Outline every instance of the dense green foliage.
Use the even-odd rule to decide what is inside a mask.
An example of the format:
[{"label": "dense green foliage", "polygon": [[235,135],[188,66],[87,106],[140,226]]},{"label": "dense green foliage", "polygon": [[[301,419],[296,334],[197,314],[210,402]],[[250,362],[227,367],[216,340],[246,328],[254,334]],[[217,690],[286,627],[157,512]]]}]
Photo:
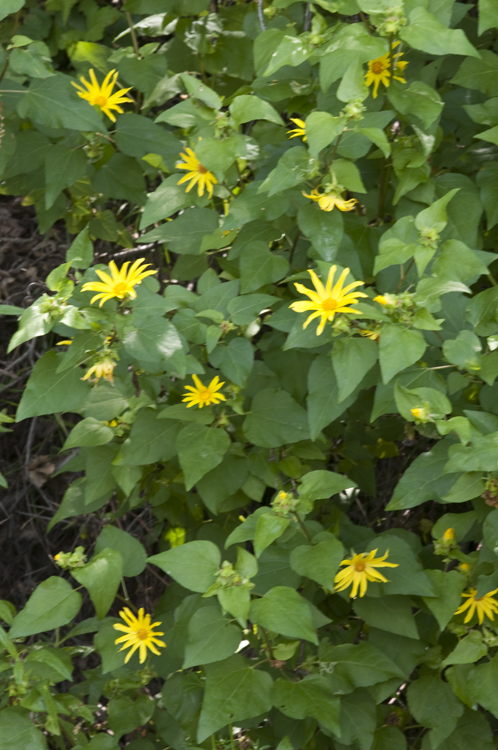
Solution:
[{"label": "dense green foliage", "polygon": [[[0,305],[0,313],[21,316],[10,350],[45,335],[48,347],[35,366],[17,411],[17,421],[54,413],[68,431],[66,471],[77,473],[49,527],[93,514],[107,523],[92,548],[54,551],[58,565],[17,614],[9,602],[0,602],[0,749],[82,748],[147,750],[240,747],[319,750],[493,750],[498,732],[498,631],[494,593],[498,588],[498,290],[494,274],[498,233],[498,1],[411,0],[391,8],[388,0],[277,0],[254,3],[209,0],[127,0],[123,5],[89,0],[0,0],[0,190],[35,207],[41,233],[62,220],[71,236],[66,262],[49,274],[46,292],[24,311]],[[136,615],[143,603],[129,600],[125,580],[139,576],[149,563],[166,584],[153,618],[166,645],[142,663],[115,644],[120,601]],[[305,299],[294,283],[311,290],[310,268],[326,283],[332,263],[356,286],[352,310],[312,320],[289,305]],[[96,241],[121,265],[143,259],[151,275],[111,282],[109,299],[92,301],[110,267],[93,262]],[[99,84],[116,69],[123,102],[106,114],[83,97],[91,68]],[[149,559],[143,544],[118,526],[144,505],[153,513]],[[348,570],[366,583],[363,552],[391,563],[354,598]],[[219,400],[198,405],[203,386],[220,377]],[[88,593],[96,615],[81,621],[82,590]],[[186,158],[198,183],[179,183]],[[93,716],[99,703],[107,718],[98,727]],[[350,515],[360,507],[367,525],[352,522]],[[395,482],[382,479],[387,463]],[[338,571],[348,584],[338,592]]]}]

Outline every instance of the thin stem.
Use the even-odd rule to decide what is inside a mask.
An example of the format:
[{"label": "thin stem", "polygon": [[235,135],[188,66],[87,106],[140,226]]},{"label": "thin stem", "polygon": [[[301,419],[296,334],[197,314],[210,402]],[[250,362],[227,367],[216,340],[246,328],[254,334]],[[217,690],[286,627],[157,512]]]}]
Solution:
[{"label": "thin stem", "polygon": [[400,281],[396,289],[396,293],[398,292],[410,270],[414,263],[414,258],[412,258],[405,272],[403,268],[403,265],[401,265],[400,280]]},{"label": "thin stem", "polygon": [[134,27],[132,18],[130,13],[127,10],[125,14],[129,26],[132,40],[132,42],[135,53],[140,60],[142,57],[138,43],[138,41]]},{"label": "thin stem", "polygon": [[267,632],[261,625],[257,626],[260,628],[263,634],[266,645],[270,659],[274,660],[274,656],[272,646],[269,639]]},{"label": "thin stem", "polygon": [[297,512],[293,512],[295,513],[293,514],[298,522],[303,533],[309,543],[311,543],[311,538],[303,522],[300,518]]},{"label": "thin stem", "polygon": [[234,740],[232,724],[228,724],[229,728],[230,744],[231,750],[235,750],[235,744]]},{"label": "thin stem", "polygon": [[125,599],[128,603],[130,600],[129,601],[129,596],[127,590],[127,589],[124,578],[121,579],[121,584],[123,591]]},{"label": "thin stem", "polygon": [[263,12],[263,0],[257,0],[258,15],[262,31],[266,31],[266,29]]}]

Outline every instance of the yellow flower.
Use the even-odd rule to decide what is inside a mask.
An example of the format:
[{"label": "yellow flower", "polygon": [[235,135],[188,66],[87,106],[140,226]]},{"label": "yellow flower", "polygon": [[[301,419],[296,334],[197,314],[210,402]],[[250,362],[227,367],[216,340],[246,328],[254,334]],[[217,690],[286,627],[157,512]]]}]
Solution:
[{"label": "yellow flower", "polygon": [[144,616],[144,609],[140,608],[138,614],[138,618],[133,615],[129,608],[125,607],[119,614],[127,625],[117,624],[113,625],[114,629],[124,632],[126,635],[122,636],[115,640],[115,644],[124,643],[119,651],[132,647],[125,659],[125,663],[127,663],[135,651],[139,649],[140,664],[144,662],[146,658],[148,647],[155,655],[161,655],[156,646],[166,647],[165,643],[157,638],[157,636],[163,636],[164,632],[153,631],[153,628],[161,624],[161,622],[156,622],[151,624],[151,616],[148,614]]},{"label": "yellow flower", "polygon": [[342,561],[340,566],[348,566],[336,575],[334,582],[336,585],[334,591],[340,591],[344,590],[352,584],[353,587],[349,597],[356,598],[358,591],[358,587],[360,590],[360,597],[364,596],[367,590],[368,581],[375,582],[379,581],[384,582],[389,581],[380,573],[375,569],[381,567],[398,567],[398,564],[389,563],[385,561],[389,554],[388,550],[383,557],[375,558],[377,549],[367,553],[362,553],[356,554],[350,559]]},{"label": "yellow flower", "polygon": [[361,281],[353,282],[343,289],[343,284],[349,272],[349,267],[343,270],[336,284],[332,286],[337,268],[334,264],[330,269],[325,287],[313,270],[309,270],[315,290],[314,292],[301,284],[295,282],[295,287],[299,292],[308,296],[311,301],[295,301],[289,307],[297,312],[313,311],[302,326],[304,330],[314,318],[320,317],[320,324],[317,329],[316,334],[320,336],[327,321],[332,321],[337,313],[362,313],[348,306],[358,302],[358,297],[366,297],[367,295],[359,291],[351,292],[355,288],[365,283]]},{"label": "yellow flower", "polygon": [[476,597],[477,589],[471,587],[468,593],[463,593],[461,596],[468,599],[456,610],[455,615],[461,614],[468,609],[468,611],[463,623],[469,622],[476,611],[477,613],[479,624],[483,623],[485,614],[490,620],[494,620],[494,614],[498,612],[498,601],[493,598],[493,594],[498,593],[498,588],[492,591],[479,598]]},{"label": "yellow flower", "polygon": [[[116,365],[113,359],[106,357],[91,367],[90,367],[84,376],[81,380],[92,380],[96,382],[102,377],[107,381],[113,383],[113,371]],[[95,374],[95,378],[91,379],[91,374]]]},{"label": "yellow flower", "polygon": [[188,170],[188,173],[181,178],[177,184],[179,185],[189,181],[191,182],[186,189],[187,194],[197,182],[198,195],[202,196],[206,188],[211,199],[213,192],[213,185],[218,183],[216,177],[202,165],[190,148],[185,148],[186,153],[179,154],[185,161],[177,165],[178,169]]},{"label": "yellow flower", "polygon": [[467,563],[462,563],[460,566],[461,571],[465,573],[469,571],[470,569],[470,565]]},{"label": "yellow flower", "polygon": [[443,539],[446,541],[452,541],[456,538],[455,537],[454,529],[450,527],[445,531],[443,535]]},{"label": "yellow flower", "polygon": [[185,528],[181,527],[175,527],[169,529],[165,535],[165,539],[169,542],[172,548],[183,545],[185,542],[186,532]]},{"label": "yellow flower", "polygon": [[58,341],[56,345],[58,346],[65,345],[70,346],[73,342],[72,338],[70,339]]},{"label": "yellow flower", "polygon": [[287,131],[287,134],[291,134],[290,138],[298,137],[302,136],[303,143],[307,140],[305,132],[305,123],[303,120],[296,118],[290,118],[291,122],[297,125],[298,127],[292,130]]},{"label": "yellow flower", "polygon": [[[365,76],[365,81],[368,87],[373,84],[373,98],[376,98],[378,94],[378,88],[381,82],[386,88],[390,86],[391,68],[391,58],[389,52],[384,55],[368,62],[368,70]],[[404,53],[398,52],[394,58],[393,63],[393,78],[403,83],[407,83],[403,76],[403,72],[408,63],[407,61],[401,61],[400,58]],[[395,47],[399,45],[399,40],[391,45],[391,53],[393,53]]]},{"label": "yellow flower", "polygon": [[384,295],[376,295],[378,296],[374,297],[374,301],[375,301],[384,306],[388,304],[388,301]]},{"label": "yellow flower", "polygon": [[84,77],[80,77],[80,80],[87,90],[72,81],[72,84],[78,91],[78,96],[87,101],[93,106],[98,106],[114,123],[116,119],[111,110],[123,113],[123,109],[119,105],[125,102],[132,102],[132,99],[124,96],[131,88],[121,89],[112,94],[112,90],[117,80],[118,75],[117,71],[113,70],[106,76],[101,87],[98,83],[93,69],[89,69],[89,73],[91,81],[90,84]]},{"label": "yellow flower", "polygon": [[363,337],[366,337],[374,341],[378,341],[380,337],[380,331],[372,331],[367,329],[363,329],[359,331],[359,335]]},{"label": "yellow flower", "polygon": [[54,557],[54,561],[58,561],[61,556],[61,553],[57,553]]},{"label": "yellow flower", "polygon": [[112,298],[124,299],[125,297],[136,298],[136,293],[134,287],[139,284],[146,277],[157,272],[153,270],[144,271],[149,264],[141,265],[145,258],[141,258],[136,260],[128,271],[129,261],[125,262],[119,270],[113,260],[109,261],[109,269],[112,275],[95,268],[97,274],[102,282],[91,282],[83,284],[82,291],[95,291],[100,292],[92,298],[90,304],[93,304],[97,299],[101,299],[99,307],[106,301]]},{"label": "yellow flower", "polygon": [[344,212],[352,210],[358,201],[354,198],[347,200],[334,193],[327,193],[321,194],[317,188],[314,188],[311,192],[311,194],[306,194],[303,190],[303,195],[318,203],[320,209],[327,212],[332,211],[335,206]]},{"label": "yellow flower", "polygon": [[187,402],[187,408],[197,405],[201,408],[205,405],[209,405],[212,403],[217,404],[221,401],[225,401],[226,397],[222,394],[216,392],[224,385],[224,381],[220,383],[217,375],[206,387],[194,373],[193,378],[195,386],[185,386],[185,390],[192,392],[186,394],[182,400],[183,402]]}]

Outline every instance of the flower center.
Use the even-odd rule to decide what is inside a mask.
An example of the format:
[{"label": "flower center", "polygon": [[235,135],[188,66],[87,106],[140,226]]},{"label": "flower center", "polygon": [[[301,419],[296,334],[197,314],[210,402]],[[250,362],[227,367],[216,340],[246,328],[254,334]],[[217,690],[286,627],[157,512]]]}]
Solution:
[{"label": "flower center", "polygon": [[102,95],[99,95],[95,97],[95,104],[101,107],[105,106],[107,103],[107,97],[106,97]]},{"label": "flower center", "polygon": [[383,73],[385,69],[387,69],[384,63],[380,61],[375,61],[377,62],[372,63],[371,70],[374,75],[379,75]]},{"label": "flower center", "polygon": [[149,636],[149,631],[146,629],[140,629],[136,632],[136,636],[139,640],[143,641],[146,640]]},{"label": "flower center", "polygon": [[322,306],[323,310],[328,311],[335,311],[338,307],[339,306],[338,301],[330,297],[326,298],[322,301]]},{"label": "flower center", "polygon": [[115,296],[121,299],[127,294],[128,290],[128,283],[126,282],[119,282],[114,285],[113,291]]},{"label": "flower center", "polygon": [[366,563],[363,561],[359,561],[355,563],[354,567],[356,572],[363,572],[366,566]]},{"label": "flower center", "polygon": [[210,399],[211,395],[211,392],[207,389],[205,389],[199,392],[199,394],[201,399],[206,401]]},{"label": "flower center", "polygon": [[208,171],[200,162],[197,167],[197,172],[201,174],[206,174]]}]

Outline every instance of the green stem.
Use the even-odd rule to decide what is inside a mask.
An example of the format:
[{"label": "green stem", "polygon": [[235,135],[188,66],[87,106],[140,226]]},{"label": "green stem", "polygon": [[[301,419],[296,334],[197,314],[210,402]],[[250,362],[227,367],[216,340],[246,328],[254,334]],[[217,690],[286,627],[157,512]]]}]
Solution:
[{"label": "green stem", "polygon": [[230,744],[231,750],[235,750],[235,744],[234,740],[232,724],[228,724],[229,728]]},{"label": "green stem", "polygon": [[303,522],[300,518],[297,512],[294,512],[293,514],[298,522],[304,535],[308,542],[309,543],[311,543],[311,538]]},{"label": "green stem", "polygon": [[143,57],[141,54],[138,42],[131,15],[127,10],[125,14],[129,26],[132,40],[132,44],[136,55],[137,55],[138,59],[142,59]]}]

